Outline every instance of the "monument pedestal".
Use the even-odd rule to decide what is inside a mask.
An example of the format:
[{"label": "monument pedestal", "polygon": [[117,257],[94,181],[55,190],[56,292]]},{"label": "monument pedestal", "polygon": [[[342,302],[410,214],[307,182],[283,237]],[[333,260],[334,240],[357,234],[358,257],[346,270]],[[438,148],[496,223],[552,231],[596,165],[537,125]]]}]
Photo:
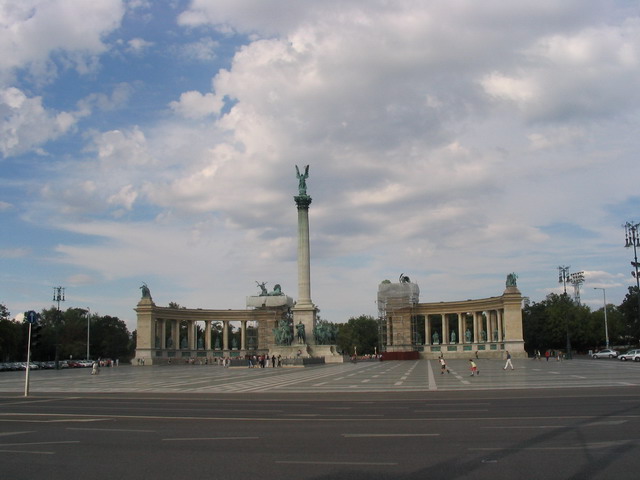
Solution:
[{"label": "monument pedestal", "polygon": [[301,306],[297,305],[292,309],[293,315],[293,329],[294,341],[292,345],[296,343],[297,339],[297,326],[300,322],[304,325],[305,339],[304,343],[311,345],[315,344],[314,331],[316,324],[316,314],[317,310],[313,304]]}]

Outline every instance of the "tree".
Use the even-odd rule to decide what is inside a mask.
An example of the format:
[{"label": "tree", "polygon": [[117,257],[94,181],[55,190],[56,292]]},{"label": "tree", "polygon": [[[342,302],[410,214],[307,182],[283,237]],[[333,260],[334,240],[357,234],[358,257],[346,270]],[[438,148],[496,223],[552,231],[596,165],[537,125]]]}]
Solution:
[{"label": "tree", "polygon": [[377,322],[372,316],[362,315],[357,318],[353,317],[349,319],[347,323],[339,326],[337,345],[340,350],[344,353],[353,354],[355,350],[359,354],[374,354],[378,341],[378,331]]},{"label": "tree", "polygon": [[623,334],[625,338],[625,343],[630,344],[637,344],[640,337],[640,321],[638,315],[638,287],[629,287],[628,292],[619,308],[621,312],[623,321]]},{"label": "tree", "polygon": [[10,312],[4,304],[0,304],[0,361],[9,361],[13,359],[17,359],[22,357],[24,350],[23,333],[20,324],[14,322],[10,320]]},{"label": "tree", "polygon": [[92,341],[91,348],[92,356],[101,358],[122,359],[129,358],[130,352],[130,344],[131,336],[126,326],[125,322],[116,317],[106,316],[96,316],[91,327],[91,335]]}]

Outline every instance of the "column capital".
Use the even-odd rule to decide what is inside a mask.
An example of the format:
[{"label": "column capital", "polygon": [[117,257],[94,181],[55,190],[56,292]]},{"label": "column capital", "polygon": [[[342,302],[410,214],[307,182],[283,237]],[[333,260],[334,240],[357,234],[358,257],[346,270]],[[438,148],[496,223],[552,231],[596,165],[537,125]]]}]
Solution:
[{"label": "column capital", "polygon": [[306,195],[302,195],[294,196],[294,199],[296,203],[298,209],[308,209],[312,201],[311,197],[305,194]]}]

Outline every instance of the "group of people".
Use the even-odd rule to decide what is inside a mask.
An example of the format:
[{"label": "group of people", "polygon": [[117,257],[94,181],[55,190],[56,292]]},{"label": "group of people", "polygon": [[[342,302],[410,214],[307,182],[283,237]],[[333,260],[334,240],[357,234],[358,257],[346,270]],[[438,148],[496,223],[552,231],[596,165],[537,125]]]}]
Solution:
[{"label": "group of people", "polygon": [[267,368],[271,367],[274,368],[282,366],[281,355],[275,356],[275,354],[270,357],[267,355],[261,355],[257,356],[255,355],[248,357],[248,368]]},{"label": "group of people", "polygon": [[[473,359],[469,359],[471,375],[469,376],[478,376],[480,372],[476,363]],[[506,362],[503,368],[505,370],[509,368],[514,371],[514,368],[512,361],[512,357],[509,351],[506,351]],[[444,358],[442,355],[439,357],[439,361],[441,368],[441,375],[444,375],[446,371],[446,373],[451,373],[447,366]],[[476,356],[477,359],[477,353]]]},{"label": "group of people", "polygon": [[[547,362],[550,358],[554,358],[558,361],[562,360],[564,355],[561,351],[557,350],[546,350],[544,354]],[[541,360],[542,356],[539,350],[535,350],[533,357],[533,360]]]}]

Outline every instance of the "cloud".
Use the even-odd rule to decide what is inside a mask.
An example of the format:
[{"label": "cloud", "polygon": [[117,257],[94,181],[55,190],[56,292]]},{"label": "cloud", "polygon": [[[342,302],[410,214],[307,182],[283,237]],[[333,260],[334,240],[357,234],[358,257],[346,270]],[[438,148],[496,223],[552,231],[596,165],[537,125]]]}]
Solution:
[{"label": "cloud", "polygon": [[25,257],[31,253],[31,251],[29,248],[17,247],[19,248],[0,249],[0,258],[9,259],[21,258]]},{"label": "cloud", "polygon": [[147,41],[141,38],[134,38],[127,41],[128,51],[137,55],[141,54],[147,49],[154,45],[154,42]]},{"label": "cloud", "polygon": [[179,101],[170,102],[170,108],[179,114],[186,118],[190,118],[195,119],[218,113],[222,107],[222,103],[219,98],[211,93],[203,94],[196,91],[190,91],[181,94]]},{"label": "cloud", "polygon": [[78,120],[73,113],[65,112],[54,113],[56,112],[46,110],[42,103],[42,97],[27,97],[24,92],[14,87],[0,90],[0,112],[2,119],[0,123],[0,151],[4,157],[20,154],[44,144],[49,141],[57,138],[71,130]]},{"label": "cloud", "polygon": [[124,14],[124,3],[120,0],[93,0],[89,2],[82,0],[23,0],[19,2],[4,2],[0,8],[0,24],[3,28],[0,37],[0,56],[3,60],[0,69],[5,75],[8,71],[25,68],[29,70],[34,77],[49,81],[54,74],[51,63],[53,57],[81,73],[85,73],[92,68],[94,56],[105,52],[108,48],[104,41],[104,37],[118,28]]}]

